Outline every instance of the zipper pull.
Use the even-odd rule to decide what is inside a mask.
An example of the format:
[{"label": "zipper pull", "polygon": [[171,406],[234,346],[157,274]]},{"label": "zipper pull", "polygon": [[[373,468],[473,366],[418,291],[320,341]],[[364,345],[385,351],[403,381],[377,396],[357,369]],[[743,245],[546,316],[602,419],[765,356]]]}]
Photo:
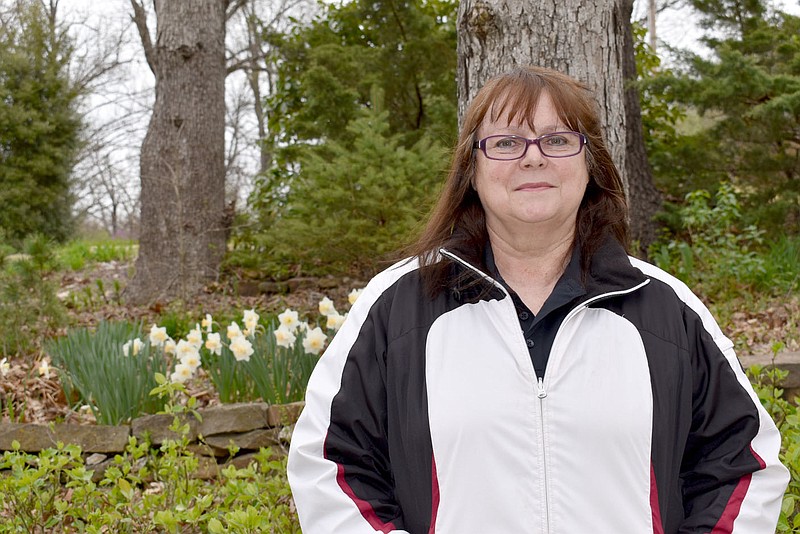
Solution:
[{"label": "zipper pull", "polygon": [[540,399],[544,399],[547,395],[545,388],[544,389],[543,377],[538,377],[537,397]]}]

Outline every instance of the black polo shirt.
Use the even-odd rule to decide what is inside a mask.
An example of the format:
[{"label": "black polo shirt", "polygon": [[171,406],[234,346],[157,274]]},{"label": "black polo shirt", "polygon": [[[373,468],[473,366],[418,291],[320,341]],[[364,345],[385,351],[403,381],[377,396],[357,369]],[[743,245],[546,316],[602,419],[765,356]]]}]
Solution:
[{"label": "black polo shirt", "polygon": [[586,290],[581,282],[580,255],[579,246],[574,247],[570,261],[551,293],[546,300],[538,314],[534,315],[532,311],[526,306],[516,293],[503,279],[496,267],[491,246],[486,246],[486,264],[490,275],[502,284],[508,291],[514,303],[520,324],[535,370],[537,377],[543,378],[549,355],[556,334],[563,320],[573,307],[576,300],[586,295]]}]

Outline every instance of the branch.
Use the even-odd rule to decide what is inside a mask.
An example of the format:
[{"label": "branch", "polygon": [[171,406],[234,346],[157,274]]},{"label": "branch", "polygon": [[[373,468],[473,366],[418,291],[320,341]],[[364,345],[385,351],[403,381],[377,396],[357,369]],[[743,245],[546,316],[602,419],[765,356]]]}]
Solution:
[{"label": "branch", "polygon": [[132,19],[136,26],[143,45],[146,60],[152,72],[155,74],[155,68],[157,61],[149,30],[147,26],[147,14],[142,3],[135,0],[129,0],[134,12]]},{"label": "branch", "polygon": [[226,0],[226,21],[230,20],[234,16],[236,12],[247,4],[249,0]]}]

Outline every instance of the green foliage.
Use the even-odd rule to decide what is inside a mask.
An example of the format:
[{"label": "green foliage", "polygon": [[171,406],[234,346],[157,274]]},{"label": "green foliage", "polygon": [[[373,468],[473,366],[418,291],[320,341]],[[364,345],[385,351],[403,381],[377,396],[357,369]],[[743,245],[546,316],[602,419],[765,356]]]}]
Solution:
[{"label": "green foliage", "polygon": [[180,533],[222,532],[231,533],[300,534],[299,523],[291,505],[291,496],[285,474],[286,456],[277,457],[270,449],[263,449],[256,456],[255,463],[245,468],[225,467],[216,480],[202,481],[193,477],[199,462],[183,441],[168,441],[157,452],[132,437],[125,453],[116,457],[99,482],[92,481],[93,471],[84,464],[78,447],[61,445],[35,455],[16,450],[5,452],[0,460],[4,476],[0,477],[0,492],[4,497],[4,509],[0,511],[0,533],[68,531],[94,533],[106,532],[137,533],[163,532]]},{"label": "green foliage", "polygon": [[65,309],[56,296],[56,287],[52,277],[56,264],[52,251],[52,243],[46,238],[40,235],[31,235],[23,243],[21,254],[11,258],[0,259],[0,352],[4,356],[27,352],[33,349],[35,340],[51,333],[66,322]]},{"label": "green foliage", "polygon": [[358,268],[375,271],[378,262],[405,240],[425,214],[437,187],[446,162],[443,150],[425,136],[410,148],[403,148],[399,134],[388,133],[387,113],[367,112],[346,127],[355,136],[351,144],[334,141],[305,154],[302,160],[303,171],[286,196],[285,205],[280,217],[261,235],[261,245],[266,248],[268,260],[279,263],[298,264],[304,273],[318,273],[330,270],[345,272]]},{"label": "green foliage", "polygon": [[129,241],[106,240],[90,241],[79,239],[69,242],[59,247],[55,253],[61,266],[74,271],[79,270],[94,262],[102,263],[114,261],[127,261],[135,257],[135,244]]},{"label": "green foliage", "polygon": [[720,183],[731,182],[747,194],[741,197],[746,221],[756,222],[769,231],[800,232],[800,160],[798,154],[800,123],[800,17],[770,10],[766,2],[759,0],[697,0],[693,3],[706,27],[722,30],[703,40],[712,52],[711,58],[684,51],[679,54],[679,68],[653,76],[648,89],[700,114],[703,122],[697,122],[692,131],[682,131],[669,146],[652,146],[650,155],[658,184],[670,194],[679,197],[695,189],[715,189]]},{"label": "green foliage", "polygon": [[59,370],[60,381],[68,401],[90,406],[99,424],[117,425],[145,413],[155,413],[163,409],[164,401],[149,395],[156,386],[155,373],[165,374],[169,363],[163,352],[151,350],[149,344],[142,344],[138,351],[132,344],[124,354],[123,347],[127,341],[141,337],[141,326],[124,323],[111,323],[103,321],[94,332],[86,328],[72,329],[66,336],[47,342],[45,350],[52,357],[54,366]]},{"label": "green foliage", "polygon": [[742,220],[741,210],[736,192],[730,184],[723,184],[713,199],[707,191],[702,190],[687,194],[686,204],[678,211],[683,224],[684,239],[666,237],[651,247],[650,256],[660,267],[674,274],[701,293],[723,300],[738,294],[744,286],[757,290],[768,289],[776,282],[767,278],[764,257],[757,252],[762,242],[763,231],[752,225],[739,230],[738,226]]},{"label": "green foliage", "polygon": [[18,239],[34,233],[40,233],[59,240],[66,238],[72,230],[71,210],[73,199],[69,190],[69,176],[79,145],[81,123],[77,110],[78,92],[69,80],[69,62],[73,52],[71,40],[66,29],[59,26],[46,10],[43,3],[32,0],[22,0],[4,14],[6,19],[0,29],[0,166],[0,226],[11,238]]},{"label": "green foliage", "polygon": [[[747,371],[756,392],[763,405],[774,420],[782,437],[780,460],[790,471],[790,481],[782,502],[781,512],[776,532],[781,533],[788,532],[795,533],[800,532],[800,413],[797,408],[800,399],[796,398],[791,402],[783,397],[784,390],[779,386],[789,373],[774,366],[768,368],[753,366]],[[782,343],[774,343],[772,353],[777,354],[783,347]]]},{"label": "green foliage", "polygon": [[[418,200],[431,193],[431,180],[445,164],[443,155],[432,147],[453,143],[457,128],[455,20],[457,4],[454,0],[377,2],[373,0],[321,4],[321,15],[306,26],[298,25],[286,34],[267,36],[280,60],[274,91],[267,102],[271,148],[274,158],[272,169],[259,177],[249,202],[255,221],[234,237],[233,263],[269,272],[278,279],[299,272],[342,271],[397,247],[414,220],[418,220],[426,204]],[[304,223],[303,218],[311,213],[312,219]],[[367,261],[364,270],[375,268]]]}]

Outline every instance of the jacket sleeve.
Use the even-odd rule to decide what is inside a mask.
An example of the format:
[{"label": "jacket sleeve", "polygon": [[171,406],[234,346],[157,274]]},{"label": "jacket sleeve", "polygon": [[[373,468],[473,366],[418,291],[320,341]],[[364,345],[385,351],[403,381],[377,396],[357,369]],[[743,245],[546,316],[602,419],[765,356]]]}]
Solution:
[{"label": "jacket sleeve", "polygon": [[308,384],[305,408],[294,429],[289,453],[288,476],[303,532],[307,534],[340,534],[407,533],[403,528],[402,513],[394,498],[386,435],[385,350],[385,332],[380,315],[380,285],[373,280],[351,309],[345,322],[317,364]]},{"label": "jacket sleeve", "polygon": [[788,470],[779,462],[780,436],[774,423],[761,404],[735,355],[732,342],[724,336],[704,305],[693,295],[686,299],[685,321],[692,355],[692,421],[681,468],[682,474],[685,520],[680,529],[680,533],[745,534],[774,534],[784,491],[788,482]]}]

